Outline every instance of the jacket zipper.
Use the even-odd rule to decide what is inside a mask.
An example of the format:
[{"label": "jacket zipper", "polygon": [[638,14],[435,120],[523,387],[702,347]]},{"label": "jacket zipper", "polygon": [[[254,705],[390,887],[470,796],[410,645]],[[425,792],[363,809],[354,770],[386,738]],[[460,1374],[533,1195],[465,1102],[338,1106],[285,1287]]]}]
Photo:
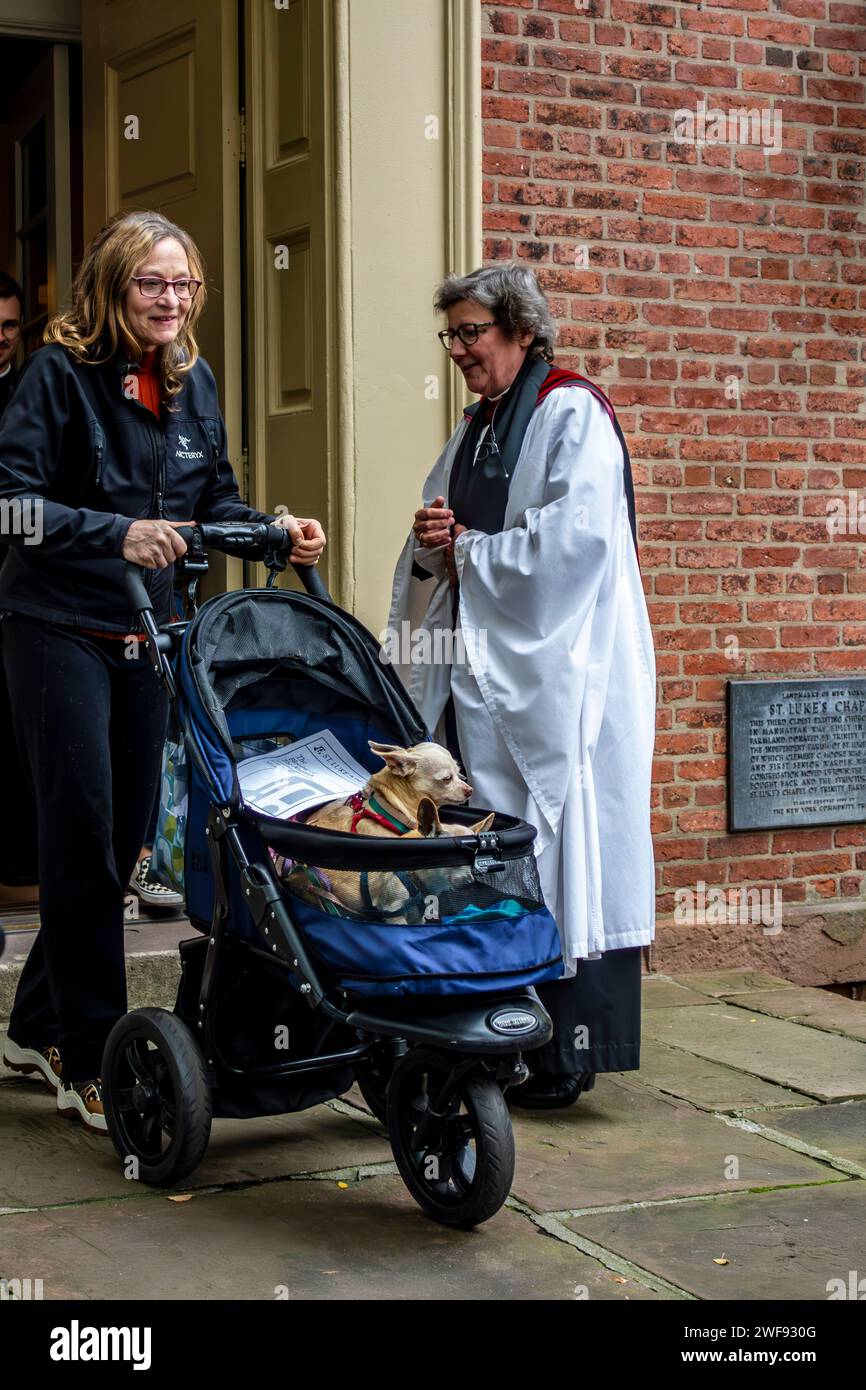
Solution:
[{"label": "jacket zipper", "polygon": [[94,484],[97,488],[101,485],[101,481],[103,464],[104,438],[103,432],[101,426],[97,425],[95,432],[95,448],[96,466]]},{"label": "jacket zipper", "polygon": [[156,509],[156,517],[162,520],[165,482],[164,477],[164,464],[163,453],[155,432],[156,428],[149,419],[148,429],[154,463],[154,478],[152,492],[151,511]]}]

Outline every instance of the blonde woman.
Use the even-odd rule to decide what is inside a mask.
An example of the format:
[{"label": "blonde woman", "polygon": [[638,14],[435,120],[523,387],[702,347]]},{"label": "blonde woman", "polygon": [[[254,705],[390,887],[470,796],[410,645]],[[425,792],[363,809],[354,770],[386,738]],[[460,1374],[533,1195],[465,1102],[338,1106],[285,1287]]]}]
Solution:
[{"label": "blonde woman", "polygon": [[[167,705],[147,660],[139,659],[122,579],[125,561],[144,566],[158,620],[170,618],[173,563],[187,548],[174,527],[186,521],[277,520],[243,504],[227,454],[226,434],[213,373],[198,352],[195,329],[206,299],[203,259],[189,234],[158,213],[130,212],[117,215],[89,244],[73,288],[73,305],[47,325],[46,346],[27,361],[0,426],[0,496],[7,504],[9,554],[0,575],[3,651],[16,734],[37,802],[41,927],[24,968],[11,1015],[3,1061],[12,1069],[37,1075],[57,1091],[58,1112],[105,1132],[100,1076],[103,1046],[115,1021],[127,1010],[122,906],[153,803],[167,721]],[[292,535],[294,563],[315,564],[326,542],[318,521],[283,515],[277,521]]]}]

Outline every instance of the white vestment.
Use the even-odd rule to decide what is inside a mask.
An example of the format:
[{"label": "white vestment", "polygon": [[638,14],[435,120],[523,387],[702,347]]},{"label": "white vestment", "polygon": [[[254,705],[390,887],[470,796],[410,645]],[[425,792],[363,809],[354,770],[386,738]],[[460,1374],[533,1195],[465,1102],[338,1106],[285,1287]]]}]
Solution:
[{"label": "white vestment", "polygon": [[[567,974],[574,974],[576,961],[604,951],[644,945],[653,939],[655,915],[654,861],[650,831],[650,785],[655,726],[655,661],[651,632],[627,510],[622,449],[604,406],[588,389],[573,386],[554,388],[533,412],[512,477],[502,532],[464,531],[455,542],[455,560],[460,579],[458,640],[450,663],[442,639],[452,627],[452,594],[444,567],[444,550],[420,547],[411,533],[396,566],[388,640],[413,632],[416,658],[408,662],[405,641],[396,667],[429,728],[435,736],[450,690],[453,694],[460,745],[474,792],[470,803],[522,817],[539,830],[535,846],[543,894],[559,928]],[[448,493],[449,474],[468,422],[462,420],[423,486],[423,506]],[[412,578],[413,561],[429,572],[433,580]]]}]

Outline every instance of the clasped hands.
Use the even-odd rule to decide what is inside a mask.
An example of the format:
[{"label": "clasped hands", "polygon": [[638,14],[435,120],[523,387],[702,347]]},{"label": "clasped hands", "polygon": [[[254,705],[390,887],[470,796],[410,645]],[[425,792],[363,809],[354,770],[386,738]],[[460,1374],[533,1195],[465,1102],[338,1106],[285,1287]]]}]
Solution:
[{"label": "clasped hands", "polygon": [[[164,569],[186,552],[187,545],[175,528],[194,525],[194,522],[171,522],[163,520],[148,519],[134,521],[127,531],[122,550],[123,559],[150,569]],[[313,518],[297,518],[287,512],[274,517],[272,524],[288,531],[294,545],[288,557],[293,564],[312,565],[317,564],[327,540],[321,524]]]},{"label": "clasped hands", "polygon": [[416,510],[413,531],[419,544],[427,548],[447,547],[444,558],[450,585],[456,587],[458,579],[454,557],[454,540],[468,528],[454,521],[453,510],[445,505],[445,498],[439,495],[430,506]]}]

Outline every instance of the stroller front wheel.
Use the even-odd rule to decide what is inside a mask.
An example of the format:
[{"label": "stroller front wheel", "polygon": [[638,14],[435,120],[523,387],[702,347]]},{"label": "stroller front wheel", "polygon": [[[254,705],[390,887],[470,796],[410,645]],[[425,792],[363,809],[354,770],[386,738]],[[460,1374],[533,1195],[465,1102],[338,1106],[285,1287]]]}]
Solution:
[{"label": "stroller front wheel", "polygon": [[212,1101],[203,1054],[192,1032],[176,1014],[160,1008],[141,1008],[128,1013],[114,1025],[103,1054],[103,1093],[108,1129],[117,1152],[129,1168],[129,1175],[153,1186],[166,1186],[181,1180],[196,1168],[208,1145],[212,1114]]},{"label": "stroller front wheel", "polygon": [[464,1074],[448,1099],[440,1101],[457,1060],[420,1047],[410,1050],[396,1065],[388,1089],[388,1126],[394,1157],[407,1188],[424,1211],[441,1224],[466,1229],[489,1219],[501,1208],[508,1195],[513,1177],[515,1156],[510,1116],[499,1084],[479,1066]]}]

